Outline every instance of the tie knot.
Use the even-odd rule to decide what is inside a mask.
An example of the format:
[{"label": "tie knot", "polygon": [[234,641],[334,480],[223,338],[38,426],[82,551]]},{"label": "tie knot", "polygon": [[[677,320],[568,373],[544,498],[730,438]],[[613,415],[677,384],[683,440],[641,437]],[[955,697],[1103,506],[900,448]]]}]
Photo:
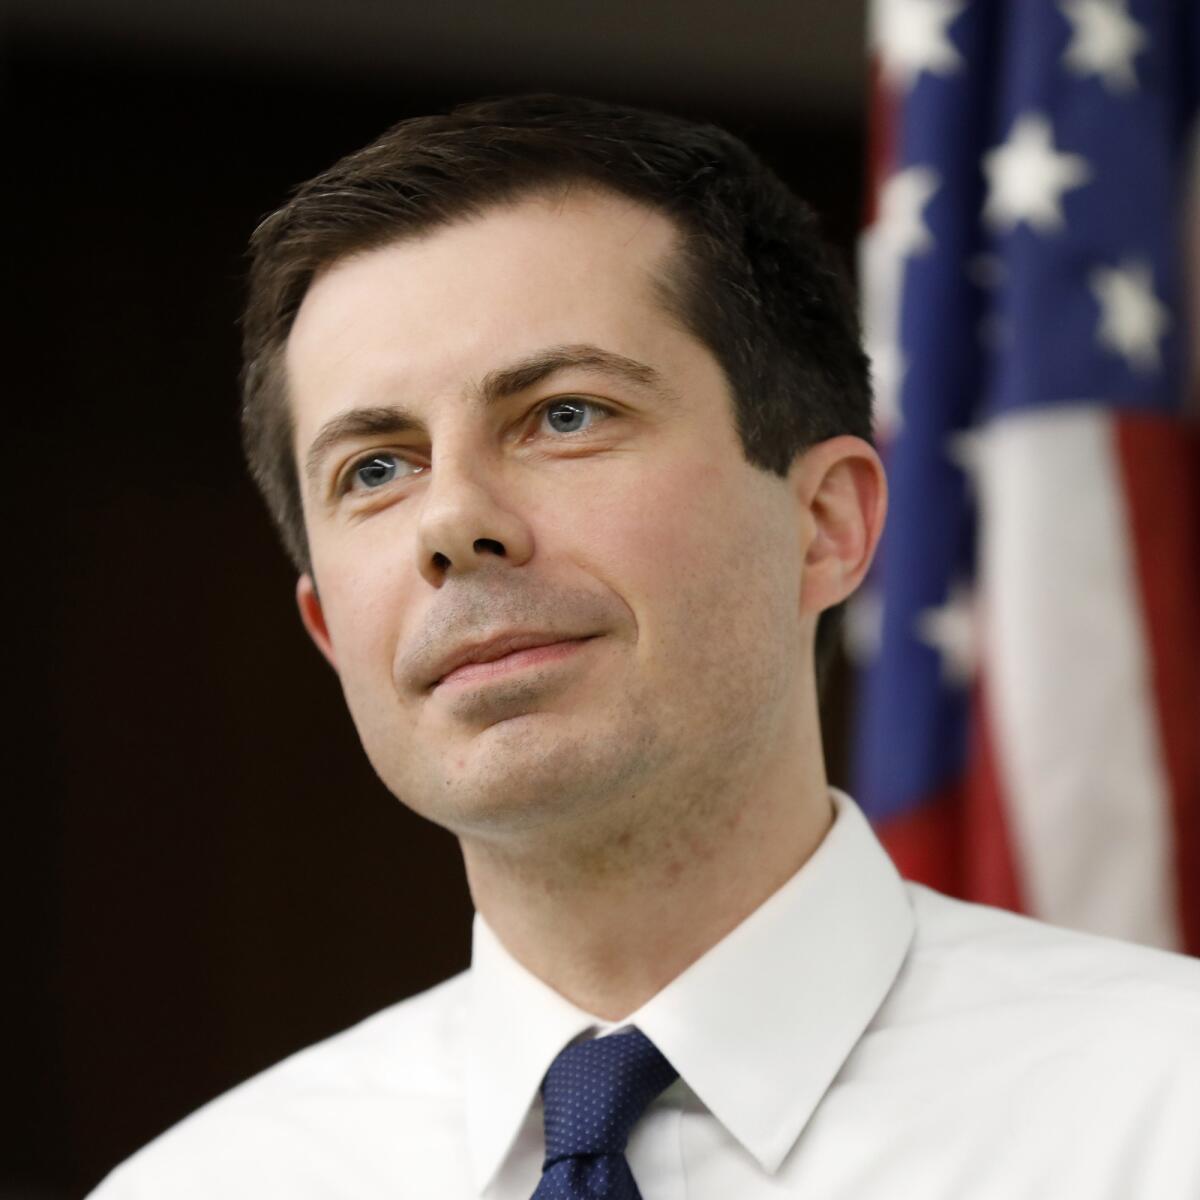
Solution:
[{"label": "tie knot", "polygon": [[549,1068],[542,1085],[545,1114],[546,1167],[563,1158],[580,1155],[623,1154],[630,1132],[650,1102],[676,1078],[677,1072],[643,1032],[636,1030],[575,1043],[562,1050]]}]

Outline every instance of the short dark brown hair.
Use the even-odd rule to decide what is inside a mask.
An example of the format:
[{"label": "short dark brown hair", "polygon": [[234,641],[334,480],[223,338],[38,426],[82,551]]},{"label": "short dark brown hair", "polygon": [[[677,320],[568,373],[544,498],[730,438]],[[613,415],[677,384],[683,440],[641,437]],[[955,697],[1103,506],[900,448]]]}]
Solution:
[{"label": "short dark brown hair", "polygon": [[[735,403],[736,425],[748,462],[784,476],[798,451],[843,432],[872,440],[871,392],[854,303],[811,210],[739,139],[717,127],[622,105],[554,95],[525,95],[472,102],[445,114],[405,120],[297,189],[289,201],[263,221],[252,236],[248,297],[244,316],[242,437],[245,456],[291,559],[298,571],[311,571],[282,359],[286,340],[305,294],[317,271],[350,254],[414,237],[526,195],[580,182],[607,189],[661,211],[677,224],[681,247],[665,297],[677,318],[712,352],[726,375]],[[834,639],[837,609],[822,616],[816,644],[822,666]]]}]

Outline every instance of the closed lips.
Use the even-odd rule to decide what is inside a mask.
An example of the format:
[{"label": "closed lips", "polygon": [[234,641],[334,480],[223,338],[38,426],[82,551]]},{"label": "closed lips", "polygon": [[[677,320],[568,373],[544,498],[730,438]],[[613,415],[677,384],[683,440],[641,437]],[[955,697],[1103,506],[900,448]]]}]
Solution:
[{"label": "closed lips", "polygon": [[472,664],[492,662],[519,651],[570,641],[586,640],[589,635],[580,636],[567,633],[528,632],[503,635],[481,643],[459,649],[445,659],[435,668],[436,673],[429,686],[434,688],[447,676],[460,667]]}]

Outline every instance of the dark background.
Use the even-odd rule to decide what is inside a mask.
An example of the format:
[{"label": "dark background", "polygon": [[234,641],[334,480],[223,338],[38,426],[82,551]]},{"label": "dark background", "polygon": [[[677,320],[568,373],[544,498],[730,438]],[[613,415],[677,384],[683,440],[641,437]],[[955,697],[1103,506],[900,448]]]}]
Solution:
[{"label": "dark background", "polygon": [[[663,4],[650,13],[631,3],[562,7],[374,4],[257,7],[123,3],[16,4],[5,20],[1,67],[10,134],[7,248],[12,309],[5,359],[10,708],[5,867],[7,1032],[0,1131],[0,1197],[78,1197],[123,1157],[195,1106],[277,1059],[465,966],[471,909],[454,840],[395,803],[365,761],[333,675],[307,641],[293,609],[293,576],[240,462],[236,418],[237,329],[245,241],[256,222],[296,184],[404,117],[489,93],[551,88],[652,105],[726,125],[749,141],[819,212],[849,262],[861,207],[864,77],[862,11],[857,3]],[[830,751],[834,781],[841,780],[845,671],[833,679]]]}]

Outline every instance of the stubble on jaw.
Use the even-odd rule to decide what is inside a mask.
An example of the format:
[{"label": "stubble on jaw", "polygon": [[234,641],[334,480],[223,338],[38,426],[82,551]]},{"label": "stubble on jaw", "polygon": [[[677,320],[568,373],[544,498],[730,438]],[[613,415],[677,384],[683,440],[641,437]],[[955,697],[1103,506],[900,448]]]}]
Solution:
[{"label": "stubble on jaw", "polygon": [[[731,704],[740,718],[723,722],[708,741],[684,741],[662,716],[627,697],[613,706],[622,718],[590,747],[577,739],[568,746],[550,745],[540,757],[520,745],[526,735],[514,722],[513,787],[494,788],[470,804],[471,822],[456,828],[470,875],[484,870],[516,887],[549,896],[644,886],[651,880],[668,889],[725,851],[755,806],[747,802],[759,784],[759,769],[780,732],[773,723],[750,717],[748,698],[711,693],[704,701],[714,719]],[[503,755],[498,755],[495,766],[503,771]],[[763,681],[753,686],[760,699]]]},{"label": "stubble on jaw", "polygon": [[[439,796],[429,797],[442,822],[466,844],[515,867],[521,862],[572,861],[576,870],[599,870],[607,844],[626,836],[625,826],[635,824],[641,807],[636,800],[666,765],[667,747],[652,713],[626,696],[598,712],[583,733],[570,728],[567,718],[536,708],[546,698],[534,679],[512,684],[512,699],[525,698],[525,712],[490,726],[484,734],[486,760],[465,778],[441,776],[434,784]],[[480,754],[478,745],[463,753]]]}]

